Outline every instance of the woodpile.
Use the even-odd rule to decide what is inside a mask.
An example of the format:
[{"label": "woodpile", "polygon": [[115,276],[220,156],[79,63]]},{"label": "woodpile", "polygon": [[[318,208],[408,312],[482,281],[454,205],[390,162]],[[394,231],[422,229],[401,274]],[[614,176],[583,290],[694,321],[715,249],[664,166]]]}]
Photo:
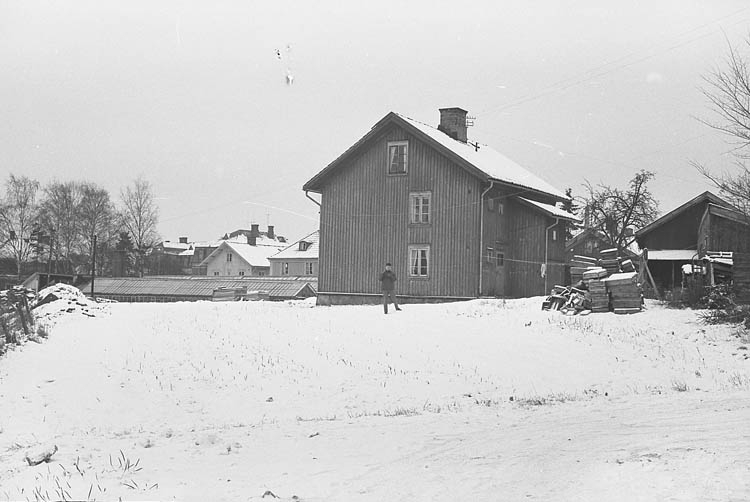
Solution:
[{"label": "woodpile", "polygon": [[[640,311],[642,307],[642,291],[641,286],[638,282],[638,274],[632,260],[619,257],[617,248],[601,250],[598,258],[578,255],[574,256],[571,262],[571,280],[574,286],[585,290],[586,305],[590,307],[591,312],[607,312],[612,311],[618,314],[632,313]],[[561,298],[555,298],[552,303],[553,307],[561,302]],[[560,296],[558,292],[552,296]]]}]

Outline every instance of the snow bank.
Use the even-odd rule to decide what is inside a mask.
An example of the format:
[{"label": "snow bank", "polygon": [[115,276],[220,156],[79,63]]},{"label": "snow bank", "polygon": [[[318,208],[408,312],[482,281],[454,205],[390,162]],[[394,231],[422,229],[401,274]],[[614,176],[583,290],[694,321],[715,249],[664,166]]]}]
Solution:
[{"label": "snow bank", "polygon": [[49,322],[57,319],[62,316],[71,314],[89,317],[94,317],[103,311],[102,305],[90,300],[77,288],[67,284],[59,283],[43,289],[38,292],[37,299],[32,308],[35,316],[40,320]]}]

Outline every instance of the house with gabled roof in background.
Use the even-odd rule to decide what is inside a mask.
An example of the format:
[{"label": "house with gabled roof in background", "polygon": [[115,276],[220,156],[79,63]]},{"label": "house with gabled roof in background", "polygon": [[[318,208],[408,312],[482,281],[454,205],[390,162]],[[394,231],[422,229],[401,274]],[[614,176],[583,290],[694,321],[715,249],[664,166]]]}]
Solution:
[{"label": "house with gabled roof in background", "polygon": [[313,276],[317,277],[318,269],[319,231],[316,230],[299,240],[295,242],[269,258],[272,276]]},{"label": "house with gabled roof in background", "polygon": [[732,262],[731,253],[750,253],[750,223],[744,214],[728,202],[707,190],[665,214],[650,224],[634,232],[640,249],[647,249],[648,267],[658,287],[664,289],[674,289],[682,284],[683,270],[706,257],[710,262],[712,253],[719,256],[715,261],[718,267],[727,267],[727,273],[731,273]]},{"label": "house with gabled roof in background", "polygon": [[391,262],[397,277],[397,294],[402,301],[440,301],[476,298],[481,296],[518,297],[546,294],[555,284],[563,282],[565,274],[565,222],[578,219],[558,206],[568,198],[560,190],[488,146],[469,142],[467,136],[467,112],[459,108],[440,108],[440,123],[436,128],[391,111],[375,124],[369,132],[305,184],[303,190],[320,194],[319,279],[318,300],[320,304],[377,302],[380,289],[378,277],[386,262]]},{"label": "house with gabled roof in background", "polygon": [[278,248],[271,246],[255,246],[250,244],[225,240],[202,261],[199,266],[206,271],[207,276],[235,277],[248,276],[270,276],[270,263],[268,258],[278,252]]}]

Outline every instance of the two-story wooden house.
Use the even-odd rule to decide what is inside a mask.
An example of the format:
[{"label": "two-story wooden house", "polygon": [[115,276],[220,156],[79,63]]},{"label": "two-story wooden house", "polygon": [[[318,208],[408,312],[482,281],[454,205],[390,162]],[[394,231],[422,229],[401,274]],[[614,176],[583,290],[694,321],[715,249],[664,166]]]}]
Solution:
[{"label": "two-story wooden house", "polygon": [[396,292],[403,301],[432,301],[475,298],[481,296],[519,297],[545,294],[553,285],[564,280],[564,221],[576,218],[555,205],[567,199],[563,193],[527,170],[489,147],[467,142],[466,111],[459,108],[440,109],[440,125],[436,128],[392,112],[377,122],[367,134],[305,184],[303,190],[320,194],[319,277],[319,304],[371,302],[380,292],[379,275],[386,262],[391,262],[397,278]]}]

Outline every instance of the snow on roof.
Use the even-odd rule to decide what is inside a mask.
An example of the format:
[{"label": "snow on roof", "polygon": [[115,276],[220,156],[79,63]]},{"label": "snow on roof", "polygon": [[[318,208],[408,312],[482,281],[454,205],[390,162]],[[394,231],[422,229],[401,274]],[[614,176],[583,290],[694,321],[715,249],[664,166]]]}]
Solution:
[{"label": "snow on roof", "polygon": [[554,205],[544,203],[521,197],[517,197],[526,203],[536,207],[556,218],[560,218],[577,221],[581,221],[578,217]]},{"label": "snow on roof", "polygon": [[[319,232],[317,229],[316,231],[306,236],[285,248],[276,254],[270,257],[272,259],[287,259],[298,258],[317,259],[319,255],[318,251],[319,249]],[[301,250],[299,246],[300,242],[306,242],[309,244],[305,250]]]},{"label": "snow on roof", "polygon": [[694,258],[698,257],[697,250],[654,250],[648,249],[648,261],[690,261]]},{"label": "snow on roof", "polygon": [[190,248],[191,244],[187,243],[175,242],[167,240],[166,240],[161,243],[160,243],[163,248],[186,250]]},{"label": "snow on roof", "polygon": [[263,267],[271,267],[268,258],[277,252],[277,248],[270,246],[253,246],[246,243],[227,242],[224,244],[237,254],[242,259],[252,266]]},{"label": "snow on roof", "polygon": [[562,199],[568,198],[559,190],[510,159],[486,145],[479,145],[478,149],[471,144],[465,143],[454,139],[435,128],[402,115],[396,114],[423,133],[461,157],[492,179],[513,184],[543,192]]}]

